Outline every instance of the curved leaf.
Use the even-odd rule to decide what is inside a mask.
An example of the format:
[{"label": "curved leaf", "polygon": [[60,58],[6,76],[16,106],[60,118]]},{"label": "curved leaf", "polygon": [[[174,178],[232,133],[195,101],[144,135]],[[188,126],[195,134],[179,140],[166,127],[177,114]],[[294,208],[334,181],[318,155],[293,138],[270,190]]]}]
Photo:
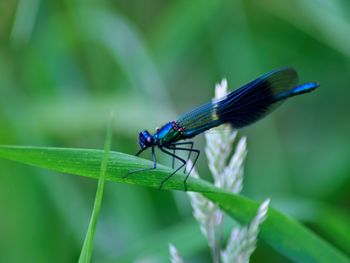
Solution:
[{"label": "curved leaf", "polygon": [[[293,219],[271,208],[269,210],[267,220],[262,224],[260,237],[284,255],[295,261],[302,262],[349,262],[348,258],[325,241]],[[89,177],[97,179],[99,177],[101,162],[104,152],[100,150],[82,149],[58,148],[10,146],[0,146],[0,157],[39,167],[45,168],[60,172]],[[171,173],[171,169],[159,164],[156,170],[133,174],[124,179],[123,178],[128,171],[143,168],[147,168],[152,166],[151,162],[143,159],[117,152],[110,152],[110,156],[106,176],[106,180],[146,186],[158,188],[162,180]],[[228,193],[216,188],[211,184],[199,179],[189,178],[188,183],[188,191],[202,192],[207,198],[217,203],[230,215],[241,223],[247,223],[253,218],[258,208],[258,203],[241,196]],[[184,177],[183,173],[175,176],[164,185],[164,189],[183,190],[184,188],[183,181]]]}]

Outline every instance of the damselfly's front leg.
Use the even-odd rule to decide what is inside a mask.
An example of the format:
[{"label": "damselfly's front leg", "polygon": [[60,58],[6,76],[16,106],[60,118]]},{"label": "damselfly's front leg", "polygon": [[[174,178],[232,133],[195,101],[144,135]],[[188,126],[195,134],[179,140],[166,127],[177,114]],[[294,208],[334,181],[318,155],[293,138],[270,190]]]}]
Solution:
[{"label": "damselfly's front leg", "polygon": [[[157,166],[155,152],[154,147],[156,146],[152,146],[152,153],[153,167],[148,168],[138,169],[133,171],[129,171],[123,178],[123,179],[127,178],[130,174],[132,174],[140,172],[152,170],[156,169]],[[139,151],[136,156],[137,156],[143,151]]]}]

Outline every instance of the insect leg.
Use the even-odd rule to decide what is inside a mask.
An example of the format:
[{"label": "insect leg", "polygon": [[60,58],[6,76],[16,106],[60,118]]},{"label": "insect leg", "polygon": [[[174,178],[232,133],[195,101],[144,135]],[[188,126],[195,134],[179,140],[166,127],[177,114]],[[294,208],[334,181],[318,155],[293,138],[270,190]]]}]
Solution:
[{"label": "insect leg", "polygon": [[190,149],[197,154],[195,158],[191,168],[186,176],[185,180],[184,181],[185,186],[186,184],[187,180],[192,171],[195,166],[196,163],[198,159],[200,154],[200,150],[196,149]]},{"label": "insect leg", "polygon": [[170,149],[174,150],[173,149],[177,150],[188,151],[191,153],[192,152],[196,153],[196,156],[194,161],[184,181],[185,192],[186,190],[187,192],[187,180],[195,165],[198,159],[200,154],[200,150],[196,149],[191,149],[178,147],[174,147],[171,145],[166,148]]},{"label": "insect leg", "polygon": [[[174,169],[175,162],[175,158],[173,155],[172,160],[172,169]],[[176,152],[175,148],[173,151],[173,154],[174,156]]]},{"label": "insect leg", "polygon": [[[187,161],[185,162],[189,162],[188,161],[191,157],[193,146],[193,142],[177,142],[173,143],[169,146],[173,146],[176,147],[178,145],[190,145],[190,147],[188,152]],[[186,167],[185,165],[184,173],[186,173]],[[176,150],[174,148],[174,154]],[[173,168],[174,170],[174,167]]]},{"label": "insect leg", "polygon": [[139,150],[135,155],[135,156],[139,156],[146,148],[143,148]]},{"label": "insect leg", "polygon": [[[189,147],[190,150],[188,154],[187,160],[186,163],[189,159],[190,160],[191,155],[194,143],[190,141],[191,142],[179,142],[171,144],[171,146],[175,146],[176,147],[178,145],[190,145],[190,149]],[[186,167],[185,165],[184,172],[186,175]],[[174,152],[175,154],[175,150],[174,148]]]},{"label": "insect leg", "polygon": [[[191,145],[190,148],[191,149],[193,148],[193,144],[195,143],[192,142],[178,142],[170,144],[173,145]],[[174,163],[175,159],[173,156],[172,161],[172,169],[174,169]],[[187,160],[187,162],[190,158],[191,152],[189,152],[189,154]],[[174,149],[173,152],[174,155],[176,155],[175,152],[176,154],[176,149]],[[184,172],[184,174],[186,170],[186,166]]]},{"label": "insect leg", "polygon": [[[156,161],[155,151],[154,148],[156,146],[152,146],[152,153],[153,167],[141,169],[138,169],[133,171],[129,171],[123,178],[123,179],[127,178],[130,174],[134,174],[134,173],[146,171],[156,169],[157,164]],[[138,156],[140,153],[140,152],[136,155]]]},{"label": "insect leg", "polygon": [[167,181],[178,171],[186,165],[186,161],[180,157],[168,151],[161,147],[159,147],[160,150],[165,153],[173,157],[174,158],[175,158],[182,162],[182,164],[172,173],[164,179],[163,180],[160,185],[159,189],[161,189],[166,181]]}]

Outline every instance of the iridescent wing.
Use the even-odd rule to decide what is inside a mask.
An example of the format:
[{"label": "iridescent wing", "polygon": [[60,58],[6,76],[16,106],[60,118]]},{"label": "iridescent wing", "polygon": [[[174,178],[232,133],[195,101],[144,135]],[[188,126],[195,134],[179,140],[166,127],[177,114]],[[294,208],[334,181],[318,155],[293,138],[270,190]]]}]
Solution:
[{"label": "iridescent wing", "polygon": [[282,68],[270,72],[264,75],[219,99],[205,104],[181,116],[177,121],[184,129],[184,137],[189,138],[193,137],[209,129],[225,123],[229,123],[235,128],[240,128],[248,125],[262,118],[274,110],[283,101],[289,97],[309,92],[318,87],[318,83],[309,83],[297,86],[298,78],[296,71],[292,68]]}]

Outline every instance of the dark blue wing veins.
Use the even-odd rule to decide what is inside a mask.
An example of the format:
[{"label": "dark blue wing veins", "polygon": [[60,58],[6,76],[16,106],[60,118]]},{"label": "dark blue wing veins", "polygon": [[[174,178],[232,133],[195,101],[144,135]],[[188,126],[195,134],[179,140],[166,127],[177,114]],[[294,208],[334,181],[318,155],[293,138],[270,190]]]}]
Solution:
[{"label": "dark blue wing veins", "polygon": [[290,97],[306,93],[311,91],[318,87],[318,84],[313,82],[297,86],[298,78],[296,71],[292,68],[284,68],[272,71],[228,94],[224,97],[218,100],[207,103],[181,116],[177,121],[180,126],[183,127],[183,138],[191,138],[209,129],[220,125],[224,123],[229,123],[235,128],[240,128],[253,123],[264,117],[275,109],[286,99]]}]

